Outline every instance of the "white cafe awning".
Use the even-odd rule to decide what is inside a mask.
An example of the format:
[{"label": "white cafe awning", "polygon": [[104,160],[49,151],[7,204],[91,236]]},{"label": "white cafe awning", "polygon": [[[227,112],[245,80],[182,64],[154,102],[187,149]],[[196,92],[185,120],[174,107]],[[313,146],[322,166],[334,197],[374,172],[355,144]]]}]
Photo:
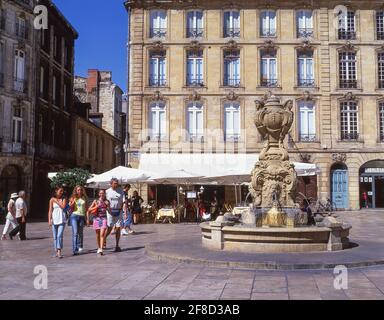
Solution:
[{"label": "white cafe awning", "polygon": [[[219,177],[240,176],[244,177],[244,182],[250,181],[250,176],[255,164],[258,160],[258,154],[213,154],[207,153],[203,154],[199,153],[193,154],[178,154],[174,153],[168,154],[141,154],[139,169],[145,171],[150,171],[159,174],[163,174],[171,170],[183,170],[188,172],[192,172],[199,177],[195,182],[201,181],[202,177],[214,181],[223,182]],[[317,174],[318,170],[315,164],[303,163],[294,162],[296,173],[300,176],[312,176]],[[239,184],[239,181],[234,182]]]}]

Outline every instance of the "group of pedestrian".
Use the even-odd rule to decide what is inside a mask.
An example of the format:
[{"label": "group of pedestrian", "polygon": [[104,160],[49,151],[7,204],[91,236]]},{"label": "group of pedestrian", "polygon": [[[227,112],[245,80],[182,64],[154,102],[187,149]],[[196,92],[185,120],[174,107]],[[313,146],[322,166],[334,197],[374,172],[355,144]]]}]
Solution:
[{"label": "group of pedestrian", "polygon": [[[12,193],[10,199],[8,203],[7,208],[6,222],[2,233],[1,240],[7,240],[7,233],[11,241],[14,237],[18,235],[19,239],[23,241],[23,240],[27,240],[26,233],[26,227],[27,207],[25,199],[26,195],[25,191],[21,191],[18,193]],[[11,226],[12,230],[9,232]]]},{"label": "group of pedestrian", "polygon": [[[104,255],[104,251],[107,239],[110,234],[115,234],[115,252],[121,252],[120,243],[121,234],[128,234],[134,232],[132,228],[133,220],[132,216],[135,205],[132,199],[141,198],[135,190],[132,198],[128,196],[130,186],[126,185],[124,190],[119,187],[118,179],[112,179],[110,183],[111,187],[107,190],[100,189],[98,193],[98,198],[92,202],[89,207],[86,193],[83,187],[79,186],[75,187],[71,196],[68,201],[64,195],[64,189],[61,187],[56,187],[54,196],[50,199],[48,216],[49,224],[52,228],[54,242],[55,256],[62,259],[63,239],[63,233],[67,222],[72,228],[72,249],[73,255],[79,255],[83,250],[83,231],[85,226],[92,226],[96,234],[97,250],[97,255]],[[141,200],[134,200],[139,202],[141,207]]]}]

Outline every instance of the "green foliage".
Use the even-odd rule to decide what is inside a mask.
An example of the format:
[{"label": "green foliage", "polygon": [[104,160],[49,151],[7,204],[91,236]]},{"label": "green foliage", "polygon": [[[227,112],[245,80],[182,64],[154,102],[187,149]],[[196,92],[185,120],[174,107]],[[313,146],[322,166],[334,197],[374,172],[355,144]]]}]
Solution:
[{"label": "green foliage", "polygon": [[72,189],[76,187],[77,185],[84,186],[86,185],[87,181],[91,176],[90,172],[84,169],[78,168],[73,168],[75,169],[71,169],[64,171],[60,172],[52,179],[51,184],[50,183],[52,189],[56,188],[58,186],[63,186],[68,189]]}]

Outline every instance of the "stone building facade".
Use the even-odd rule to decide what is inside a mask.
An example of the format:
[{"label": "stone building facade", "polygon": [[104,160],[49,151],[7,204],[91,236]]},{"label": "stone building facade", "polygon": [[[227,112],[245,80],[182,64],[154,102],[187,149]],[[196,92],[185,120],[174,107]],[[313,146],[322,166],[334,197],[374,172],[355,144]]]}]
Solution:
[{"label": "stone building facade", "polygon": [[383,207],[384,175],[384,9],[383,1],[344,1],[341,7],[339,1],[323,0],[315,1],[248,1],[148,1],[130,0],[125,3],[130,18],[129,39],[129,110],[130,154],[153,151],[168,152],[232,152],[259,153],[264,142],[254,126],[255,100],[272,94],[284,101],[294,99],[295,122],[286,143],[294,160],[314,162],[320,168],[317,180],[317,196],[324,199],[329,198],[341,209],[358,209],[362,206]]},{"label": "stone building facade", "polygon": [[98,174],[109,170],[117,166],[119,162],[118,157],[115,151],[120,142],[117,138],[95,124],[89,120],[89,112],[91,107],[89,103],[82,103],[78,100],[75,104],[76,113],[73,117],[72,126],[72,132],[74,132],[72,144],[73,144],[76,156],[76,167],[80,167],[86,169],[91,173]]},{"label": "stone building facade", "polygon": [[74,167],[76,162],[75,150],[72,144],[73,134],[71,127],[73,121],[72,116],[75,111],[73,107],[74,55],[75,40],[79,37],[77,32],[51,0],[40,0],[38,4],[47,6],[48,12],[48,29],[35,30],[37,43],[35,52],[36,56],[35,83],[36,107],[34,119],[35,152],[34,161],[34,173],[31,208],[34,216],[40,216],[46,213],[47,207],[47,200],[51,193],[48,177],[48,173]]},{"label": "stone building facade", "polygon": [[[0,7],[0,209],[5,207],[11,193],[20,191],[22,189],[29,191],[32,187],[34,140],[35,85],[34,79],[35,57],[35,35],[32,29],[34,0],[0,0]],[[31,196],[27,193],[28,202]]]},{"label": "stone building facade", "polygon": [[87,78],[78,76],[75,77],[75,94],[81,101],[90,103],[91,107],[89,116],[91,121],[111,134],[120,139],[124,135],[123,128],[122,117],[123,115],[122,110],[123,92],[121,88],[112,81],[112,72],[108,71],[101,71],[93,69],[89,69]]}]

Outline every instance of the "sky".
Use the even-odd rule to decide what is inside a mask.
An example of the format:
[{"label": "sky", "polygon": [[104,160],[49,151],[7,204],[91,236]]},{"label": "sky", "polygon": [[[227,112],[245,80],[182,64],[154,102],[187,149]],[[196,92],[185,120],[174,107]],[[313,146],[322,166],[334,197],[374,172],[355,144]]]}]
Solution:
[{"label": "sky", "polygon": [[125,93],[127,85],[127,53],[126,49],[127,37],[127,24],[128,16],[123,4],[125,0],[52,0],[56,5],[66,18],[79,33],[79,37],[76,42],[75,47],[75,74],[81,76],[87,76],[87,69],[98,69],[108,71],[112,71],[112,80],[120,86]]}]

